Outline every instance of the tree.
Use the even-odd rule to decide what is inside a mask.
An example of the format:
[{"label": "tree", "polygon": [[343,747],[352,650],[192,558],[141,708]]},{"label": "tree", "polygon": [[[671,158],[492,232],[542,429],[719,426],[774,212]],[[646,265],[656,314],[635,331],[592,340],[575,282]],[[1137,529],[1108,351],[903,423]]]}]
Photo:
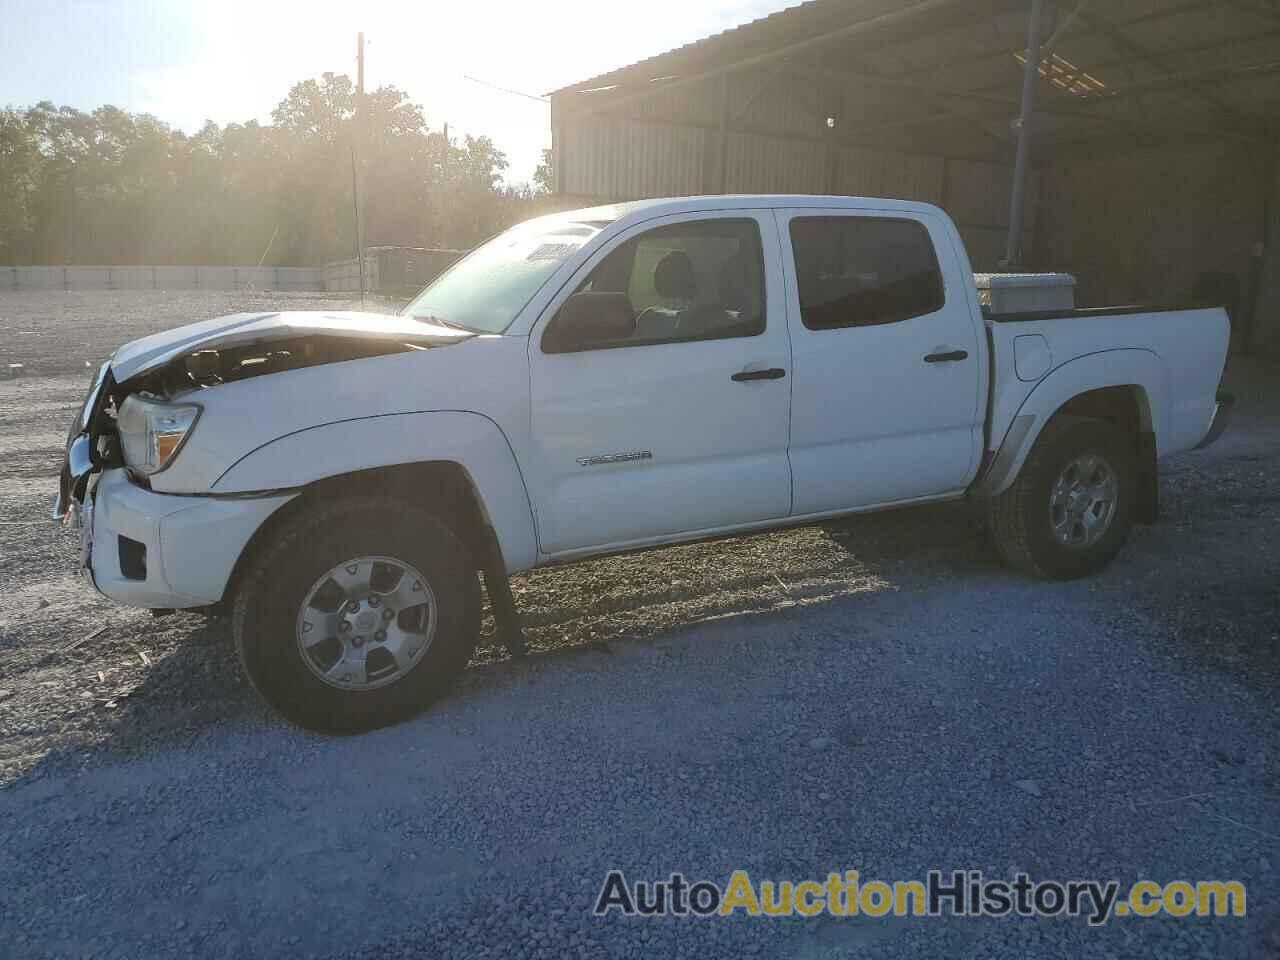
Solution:
[{"label": "tree", "polygon": [[25,253],[32,225],[30,210],[38,183],[41,157],[26,114],[10,109],[0,110],[0,259],[13,261]]},{"label": "tree", "polygon": [[223,263],[313,264],[351,256],[355,243],[351,180],[353,149],[367,171],[363,216],[370,245],[468,246],[530,213],[530,195],[503,187],[506,158],[487,136],[466,137],[459,144],[430,129],[421,107],[395,86],[383,86],[366,94],[363,117],[352,80],[344,75],[330,73],[295,84],[272,112],[272,123],[207,124],[189,136],[152,117],[104,105],[88,113],[47,102],[0,111],[0,263]]},{"label": "tree", "polygon": [[551,149],[543,149],[541,153],[542,158],[533,175],[533,183],[536,190],[545,194],[550,194],[555,192],[554,182],[553,153]]}]

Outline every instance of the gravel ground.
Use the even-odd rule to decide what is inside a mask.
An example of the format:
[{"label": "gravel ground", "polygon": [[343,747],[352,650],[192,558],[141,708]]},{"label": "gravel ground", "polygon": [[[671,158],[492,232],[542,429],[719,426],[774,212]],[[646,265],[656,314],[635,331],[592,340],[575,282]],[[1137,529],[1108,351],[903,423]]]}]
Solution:
[{"label": "gravel ground", "polygon": [[[514,662],[486,647],[452,696],[413,722],[359,737],[328,739],[292,729],[262,708],[239,676],[225,625],[182,613],[159,620],[92,598],[73,575],[74,539],[44,521],[67,419],[86,388],[86,368],[121,340],[190,319],[284,303],[322,307],[316,296],[0,294],[0,364],[24,362],[26,375],[0,382],[0,956],[543,957],[1277,956],[1280,952],[1280,368],[1256,363],[1231,371],[1241,403],[1232,431],[1214,448],[1164,463],[1162,523],[1137,530],[1130,546],[1103,577],[1069,584],[1034,584],[1005,571],[964,507],[922,509],[536,572],[514,582],[535,655]],[[980,869],[990,876],[1243,879],[1250,891],[1248,919],[1115,921],[1097,930],[1078,920],[800,920],[592,917],[588,909],[610,867],[642,880],[676,871],[722,883],[739,866],[759,877],[806,879],[849,868],[893,881],[934,869]]]}]

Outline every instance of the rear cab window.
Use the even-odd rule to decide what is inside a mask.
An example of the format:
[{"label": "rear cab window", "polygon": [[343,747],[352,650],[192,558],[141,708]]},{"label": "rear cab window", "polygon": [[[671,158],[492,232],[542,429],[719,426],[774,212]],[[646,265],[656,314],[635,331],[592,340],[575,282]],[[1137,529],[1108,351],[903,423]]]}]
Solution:
[{"label": "rear cab window", "polygon": [[819,216],[792,218],[790,228],[802,323],[811,331],[898,323],[941,310],[945,301],[944,284],[933,243],[924,224],[912,219],[862,216]]}]

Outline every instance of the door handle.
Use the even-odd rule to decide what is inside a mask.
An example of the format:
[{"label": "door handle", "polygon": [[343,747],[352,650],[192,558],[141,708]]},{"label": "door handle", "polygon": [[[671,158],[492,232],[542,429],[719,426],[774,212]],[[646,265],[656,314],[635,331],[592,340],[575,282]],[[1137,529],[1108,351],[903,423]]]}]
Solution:
[{"label": "door handle", "polygon": [[743,382],[761,380],[773,380],[780,379],[786,376],[786,371],[781,368],[771,368],[759,370],[738,372],[730,376],[732,381],[739,382]]},{"label": "door handle", "polygon": [[966,359],[969,355],[967,351],[963,350],[953,350],[944,352],[932,353],[923,358],[926,363],[954,362]]}]

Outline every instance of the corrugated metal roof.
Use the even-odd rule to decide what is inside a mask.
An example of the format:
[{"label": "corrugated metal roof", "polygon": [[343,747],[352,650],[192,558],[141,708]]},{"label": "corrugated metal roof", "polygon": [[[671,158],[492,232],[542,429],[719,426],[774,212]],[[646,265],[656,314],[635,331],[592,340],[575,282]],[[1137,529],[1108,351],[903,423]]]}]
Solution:
[{"label": "corrugated metal roof", "polygon": [[651,74],[651,79],[662,76],[662,71],[674,69],[677,65],[696,60],[709,60],[726,55],[748,55],[744,51],[761,43],[784,44],[802,28],[811,29],[803,23],[820,8],[829,8],[827,12],[833,15],[846,15],[849,4],[846,0],[806,0],[795,5],[656,55],[556,90],[547,95],[601,88],[632,79],[641,74]]},{"label": "corrugated metal roof", "polygon": [[[1024,59],[1027,0],[810,0],[684,46],[557,90],[553,95],[564,110],[608,110],[610,102],[648,97],[669,84],[687,85],[748,62],[757,64],[793,44],[810,43],[804,54],[785,63],[786,70],[818,69],[837,80],[844,74],[859,97],[866,93],[858,84],[875,76],[888,88],[901,87],[877,118],[914,116],[935,125],[939,135],[973,125],[973,111],[938,109],[986,99],[985,113],[1002,120],[1009,112],[1000,98],[1016,98]],[[1041,122],[1036,132],[1049,139],[1074,139],[1131,120],[1140,129],[1220,131],[1253,136],[1274,136],[1280,126],[1280,4],[1273,0],[1111,0],[1086,4],[1042,66]],[[1079,4],[1080,0],[1046,0],[1043,37],[1047,38]],[[875,21],[885,27],[850,32],[851,26]]]},{"label": "corrugated metal roof", "polygon": [[[718,63],[740,61],[790,44],[808,40],[851,25],[907,10],[920,0],[807,0],[790,7],[623,67],[559,89],[551,94],[586,91],[639,80],[650,81]],[[929,29],[954,22],[954,17],[986,16],[1015,4],[1019,0],[954,0],[955,14],[948,16],[941,9],[936,12]]]}]

